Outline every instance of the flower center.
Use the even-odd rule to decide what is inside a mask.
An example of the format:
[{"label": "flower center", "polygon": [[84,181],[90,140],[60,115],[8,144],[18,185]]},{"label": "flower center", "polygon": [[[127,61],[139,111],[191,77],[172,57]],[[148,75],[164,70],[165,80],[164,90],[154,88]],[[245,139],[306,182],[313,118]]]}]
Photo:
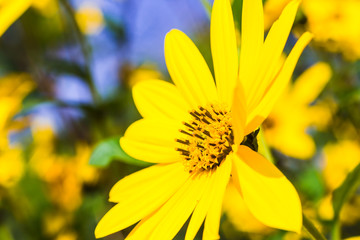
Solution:
[{"label": "flower center", "polygon": [[188,122],[184,122],[184,129],[180,129],[180,132],[183,133],[183,138],[175,140],[181,145],[176,150],[180,153],[184,160],[185,170],[191,173],[195,172],[208,171],[219,166],[221,163],[232,150],[232,146],[234,143],[234,139],[231,121],[231,114],[223,107],[212,105],[204,107],[198,107],[198,109],[190,111],[191,118]]}]

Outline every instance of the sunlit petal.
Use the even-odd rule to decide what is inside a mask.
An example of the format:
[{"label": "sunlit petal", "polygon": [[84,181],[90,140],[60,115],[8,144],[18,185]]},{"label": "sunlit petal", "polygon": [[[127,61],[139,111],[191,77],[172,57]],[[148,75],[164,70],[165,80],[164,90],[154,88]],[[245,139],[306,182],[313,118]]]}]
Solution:
[{"label": "sunlit petal", "polygon": [[133,98],[136,106],[141,115],[145,118],[163,118],[178,119],[183,122],[189,114],[187,111],[191,108],[179,91],[174,85],[164,81],[158,80],[145,80],[135,85],[133,89]]},{"label": "sunlit petal", "polygon": [[95,233],[96,237],[100,238],[128,227],[132,225],[153,212],[172,196],[185,182],[189,176],[183,169],[181,163],[172,163],[174,164],[156,165],[130,175],[119,181],[113,188],[110,193],[110,201],[118,202],[101,220],[97,226]]},{"label": "sunlit petal", "polygon": [[137,239],[172,239],[180,229],[192,212],[204,191],[203,186],[206,186],[209,179],[206,175],[193,178],[189,178],[185,184],[159,209],[152,214],[142,220],[127,237],[128,240]]},{"label": "sunlit petal", "polygon": [[210,71],[204,59],[199,51],[192,41],[181,31],[173,29],[166,35],[165,42],[165,58],[169,73],[172,79],[185,98],[193,108],[213,102],[217,100],[216,90],[214,81]]},{"label": "sunlit petal", "polygon": [[235,89],[234,97],[232,107],[232,117],[233,121],[232,122],[235,141],[235,145],[239,145],[244,137],[244,133],[246,121],[246,103],[244,91],[242,87],[241,83],[238,83]]},{"label": "sunlit petal", "polygon": [[212,9],[210,33],[211,35],[211,49],[213,60],[216,82],[220,100],[226,103],[231,107],[233,96],[238,74],[238,59],[236,43],[234,22],[230,2],[225,0],[215,1]]},{"label": "sunlit petal", "polygon": [[265,95],[257,107],[252,111],[247,120],[247,124],[245,133],[254,131],[260,124],[264,121],[271,111],[274,105],[277,101],[283,92],[289,81],[294,70],[296,64],[301,54],[305,48],[312,38],[312,34],[305,32],[299,39],[290,53],[278,75],[275,79],[272,84],[267,91]]},{"label": "sunlit petal", "polygon": [[252,80],[250,79],[245,81],[252,81],[249,89],[246,89],[248,104],[248,109],[253,109],[259,102],[263,96],[266,90],[271,82],[277,68],[278,62],[280,58],[294,21],[299,4],[299,1],[296,0],[291,2],[286,6],[278,20],[274,23],[267,36],[262,49],[261,54],[259,65],[261,67],[256,71],[254,73],[254,79]]},{"label": "sunlit petal", "polygon": [[125,152],[135,158],[144,161],[156,163],[172,162],[180,160],[180,154],[176,150],[176,145],[175,138],[180,138],[181,136],[179,132],[181,125],[171,121],[162,121],[159,119],[142,119],[133,123],[127,130],[124,136],[120,139],[120,143]]},{"label": "sunlit petal", "polygon": [[266,225],[272,227],[291,231],[300,232],[302,225],[302,213],[300,199],[294,187],[284,175],[269,161],[257,153],[245,146],[241,145],[238,150],[237,157],[234,158],[234,165],[237,171],[242,195],[246,204],[254,216],[260,221]]},{"label": "sunlit petal", "polygon": [[211,204],[205,220],[204,226],[203,239],[206,240],[215,239],[219,239],[219,235],[220,219],[222,211],[222,204],[227,184],[228,184],[230,176],[232,165],[232,155],[229,155],[224,163],[216,170],[221,172],[219,174],[219,179],[217,185],[216,192]]},{"label": "sunlit petal", "polygon": [[264,41],[264,21],[262,1],[260,0],[244,0],[243,3],[242,21],[241,34],[241,42],[240,61],[240,65],[239,78],[245,89],[250,89],[252,84],[251,77],[253,73],[257,71],[258,67],[257,61]]}]

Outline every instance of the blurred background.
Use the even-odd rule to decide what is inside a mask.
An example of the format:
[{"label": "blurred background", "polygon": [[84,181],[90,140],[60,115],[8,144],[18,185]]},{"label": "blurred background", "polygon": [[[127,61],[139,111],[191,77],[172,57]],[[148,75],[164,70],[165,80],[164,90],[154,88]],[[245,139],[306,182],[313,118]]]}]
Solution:
[{"label": "blurred background", "polygon": [[[196,44],[212,70],[209,33],[211,0],[27,0],[0,1],[0,240],[54,239],[58,240],[95,239],[94,230],[98,221],[114,205],[107,201],[109,190],[121,178],[149,165],[125,155],[117,141],[130,124],[140,118],[131,96],[131,89],[137,82],[156,78],[170,81],[164,59],[164,38],[169,29],[176,28],[186,33]],[[315,37],[300,59],[291,82],[271,114],[263,125],[258,139],[261,153],[273,161],[295,186],[300,195],[305,215],[330,239],[341,239],[360,236],[360,32],[360,0],[303,0],[285,50],[286,55],[302,32],[311,31]],[[221,239],[311,239],[305,231],[300,235],[266,227],[254,218],[240,199],[235,198],[231,184],[226,193],[220,232]],[[265,30],[269,29],[289,0],[264,0]],[[241,34],[241,12],[242,0],[228,0],[232,3],[238,39]],[[122,239],[131,231],[131,227],[104,239]],[[176,238],[184,239],[186,225]]]}]

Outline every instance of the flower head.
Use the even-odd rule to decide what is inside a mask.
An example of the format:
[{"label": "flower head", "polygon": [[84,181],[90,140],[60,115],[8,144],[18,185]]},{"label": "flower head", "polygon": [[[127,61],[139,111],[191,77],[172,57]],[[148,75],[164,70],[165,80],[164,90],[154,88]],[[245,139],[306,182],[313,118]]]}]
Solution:
[{"label": "flower head", "polygon": [[289,80],[300,54],[311,38],[311,34],[305,33],[296,44],[284,64],[278,64],[293,23],[299,2],[294,0],[287,6],[279,19],[273,26],[264,42],[263,12],[261,0],[244,0],[243,5],[241,50],[239,63],[235,35],[235,31],[230,3],[224,0],[215,0],[212,12],[210,33],[211,37],[211,48],[215,73],[215,81],[200,52],[189,38],[179,30],[171,30],[165,37],[165,58],[169,73],[175,85],[159,80],[150,80],[139,83],[133,89],[133,97],[136,105],[143,118],[130,126],[120,141],[121,146],[130,155],[138,159],[157,164],[126,177],[118,182],[110,192],[110,201],[118,203],[100,221],[95,231],[96,237],[102,237],[125,228],[141,220],[126,239],[172,239],[191,215],[185,239],[193,239],[204,221],[203,239],[217,239],[223,195],[229,181],[233,181],[248,208],[257,219],[268,226],[300,232],[302,221],[300,200],[293,186],[277,168],[257,152],[256,134],[259,126],[267,116]]},{"label": "flower head", "polygon": [[324,88],[331,77],[331,70],[330,66],[323,62],[319,62],[308,69],[286,89],[275,105],[269,116],[263,124],[265,136],[268,144],[285,154],[289,156],[301,159],[310,159],[315,153],[316,147],[314,141],[306,132],[309,127],[316,126],[319,130],[327,124],[331,118],[331,113],[329,108],[320,103],[312,104]]}]

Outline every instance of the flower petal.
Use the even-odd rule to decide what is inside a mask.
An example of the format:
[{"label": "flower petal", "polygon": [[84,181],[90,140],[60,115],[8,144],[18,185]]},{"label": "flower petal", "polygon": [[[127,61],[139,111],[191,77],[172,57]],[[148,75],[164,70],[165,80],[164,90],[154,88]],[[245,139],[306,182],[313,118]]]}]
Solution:
[{"label": "flower petal", "polygon": [[126,153],[135,158],[143,161],[155,163],[161,163],[178,161],[181,159],[179,153],[175,150],[177,146],[175,139],[177,138],[181,138],[181,134],[179,130],[182,124],[178,124],[174,121],[155,119],[142,119],[133,123],[126,131],[124,136],[120,140],[120,144]]},{"label": "flower petal", "polygon": [[234,134],[235,141],[235,145],[239,145],[241,142],[244,136],[245,125],[246,121],[247,114],[246,113],[246,103],[244,91],[240,82],[239,82],[236,87],[234,91],[234,97],[233,101],[231,115],[232,113],[232,123]]},{"label": "flower petal", "polygon": [[176,29],[172,29],[165,37],[165,58],[168,70],[171,77],[175,84],[192,107],[196,108],[200,105],[205,105],[209,103],[213,103],[217,98],[216,90],[214,81],[210,71],[203,57],[193,42],[182,32]]},{"label": "flower petal", "polygon": [[242,18],[241,41],[240,61],[240,65],[239,78],[245,89],[250,89],[252,82],[250,81],[252,74],[258,70],[257,63],[263,44],[264,40],[264,18],[262,0],[244,0],[243,3]]},{"label": "flower petal", "polygon": [[227,184],[229,182],[232,165],[232,161],[231,160],[233,155],[228,155],[227,159],[224,162],[217,170],[219,174],[217,182],[216,191],[211,203],[204,225],[203,239],[205,240],[210,239],[208,240],[219,239],[219,234],[220,221],[222,210],[222,204]]},{"label": "flower petal", "polygon": [[189,116],[188,112],[191,108],[179,91],[174,85],[165,81],[159,80],[147,80],[139,83],[134,86],[133,91],[133,98],[136,106],[141,115],[145,118],[164,118],[177,119],[183,121]]},{"label": "flower petal", "polygon": [[315,100],[324,88],[330,79],[332,71],[329,65],[323,62],[319,62],[314,65],[308,69],[297,78],[292,88],[291,96],[296,102],[304,104],[309,104]]},{"label": "flower petal", "polygon": [[0,8],[0,23],[1,21],[0,30],[0,36],[4,35],[3,34],[17,19],[31,6],[32,2],[31,0],[14,0],[10,1],[0,1],[2,2]]},{"label": "flower petal", "polygon": [[130,175],[119,181],[112,189],[110,193],[110,201],[120,202],[110,210],[101,220],[96,227],[95,234],[97,238],[103,237],[128,227],[134,224],[154,211],[170,198],[185,182],[189,175],[184,169],[181,163],[175,163],[171,164],[161,164],[150,167]]},{"label": "flower petal", "polygon": [[[125,177],[116,183],[112,188],[109,194],[109,202],[118,202],[131,198],[136,195],[141,194],[138,192],[145,191],[149,191],[146,189],[153,189],[153,194],[157,194],[158,191],[165,191],[162,189],[156,189],[155,185],[156,186],[162,186],[158,184],[164,183],[168,180],[171,175],[173,175],[173,177],[178,183],[184,180],[190,175],[184,170],[183,162],[175,162],[177,163],[161,164],[157,164],[141,170],[134,173],[130,175]],[[169,181],[169,184],[176,184],[175,182]]]},{"label": "flower petal", "polygon": [[[189,239],[194,239],[205,218],[205,217],[208,212],[213,199],[217,199],[219,195],[223,195],[226,187],[229,180],[231,165],[231,159],[226,159],[222,165],[214,171],[212,175],[208,185],[204,187],[204,193],[193,213],[186,232],[185,240]],[[220,219],[216,219],[219,221],[220,223]]]},{"label": "flower petal", "polygon": [[246,89],[248,104],[248,109],[253,109],[259,102],[263,96],[266,90],[271,82],[277,68],[278,63],[287,40],[296,15],[297,10],[300,2],[296,0],[291,2],[286,6],[278,20],[274,23],[267,36],[262,49],[261,54],[259,65],[261,67],[253,73],[256,74],[250,79],[254,80],[249,84],[250,88]]},{"label": "flower petal", "polygon": [[126,238],[127,240],[138,239],[173,239],[176,234],[186,221],[194,209],[196,204],[202,196],[204,190],[203,186],[205,186],[209,180],[208,175],[204,174],[194,178],[189,178],[185,184],[160,208],[152,214],[141,221]]},{"label": "flower petal", "polygon": [[259,104],[250,114],[247,119],[245,134],[254,131],[267,117],[271,111],[274,105],[282,94],[290,79],[295,67],[298,60],[302,52],[312,38],[312,34],[306,31],[299,39],[290,53],[278,75],[273,82],[265,94],[263,98]]},{"label": "flower petal", "polygon": [[263,223],[268,226],[285,230],[300,232],[302,225],[302,216],[301,203],[298,195],[294,187],[282,173],[269,161],[257,153],[245,146],[241,145],[238,150],[237,157],[234,158],[234,165],[237,171],[242,195],[246,204],[254,216]]},{"label": "flower petal", "polygon": [[219,95],[220,101],[226,103],[230,108],[233,100],[233,91],[236,84],[238,72],[238,59],[234,24],[230,1],[219,0],[215,0],[213,6],[212,10],[210,31],[211,37],[211,49],[213,60],[216,82]]}]

